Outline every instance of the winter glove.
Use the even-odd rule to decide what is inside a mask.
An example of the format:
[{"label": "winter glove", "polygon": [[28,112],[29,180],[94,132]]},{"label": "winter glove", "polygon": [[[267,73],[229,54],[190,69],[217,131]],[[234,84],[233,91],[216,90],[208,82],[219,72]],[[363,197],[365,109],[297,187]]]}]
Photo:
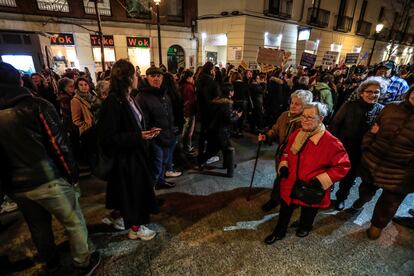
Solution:
[{"label": "winter glove", "polygon": [[284,166],[282,166],[279,170],[279,177],[282,178],[287,178],[289,174],[289,170],[288,167]]},{"label": "winter glove", "polygon": [[313,178],[310,182],[310,183],[312,186],[320,188],[322,190],[324,190],[322,185],[318,179],[317,178]]}]

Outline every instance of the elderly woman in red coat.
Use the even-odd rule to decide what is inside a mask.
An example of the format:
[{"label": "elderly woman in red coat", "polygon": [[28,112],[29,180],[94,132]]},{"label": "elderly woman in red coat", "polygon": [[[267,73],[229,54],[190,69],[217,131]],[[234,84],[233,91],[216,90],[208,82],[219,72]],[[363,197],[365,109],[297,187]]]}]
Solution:
[{"label": "elderly woman in red coat", "polygon": [[[288,225],[296,205],[301,207],[301,213],[299,223],[299,227],[296,233],[297,237],[306,237],[312,229],[313,223],[319,208],[328,208],[330,205],[330,187],[345,176],[350,168],[350,162],[347,154],[341,142],[328,131],[325,128],[322,122],[327,113],[327,107],[319,102],[316,102],[305,105],[301,120],[301,124],[302,128],[297,130],[290,136],[279,166],[279,176],[281,177],[280,192],[282,200],[280,210],[278,222],[273,232],[265,239],[265,243],[270,244],[285,237]],[[316,189],[322,196],[321,200],[312,202],[306,198],[298,199],[298,194],[292,193],[297,183],[297,179]]]}]

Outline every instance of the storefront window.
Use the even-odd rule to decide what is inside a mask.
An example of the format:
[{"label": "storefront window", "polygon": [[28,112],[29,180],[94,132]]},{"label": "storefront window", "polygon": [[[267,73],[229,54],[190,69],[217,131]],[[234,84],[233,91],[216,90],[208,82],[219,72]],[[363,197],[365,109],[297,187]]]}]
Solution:
[{"label": "storefront window", "polygon": [[171,21],[180,21],[180,22],[184,20],[183,13],[183,0],[170,0],[167,2],[168,6],[168,20]]},{"label": "storefront window", "polygon": [[264,38],[264,47],[267,48],[273,48],[280,49],[283,36],[282,34],[273,34],[266,32],[265,31]]},{"label": "storefront window", "polygon": [[75,43],[73,34],[67,33],[61,33],[57,34],[51,34],[50,41],[51,47],[50,47],[53,64],[53,68],[63,74],[66,68],[76,68],[80,69],[79,62],[76,51],[75,47]]},{"label": "storefront window", "polygon": [[127,37],[128,54],[129,60],[135,66],[139,66],[141,71],[141,72],[145,72],[150,66],[151,57],[150,46],[150,41],[149,37]]},{"label": "storefront window", "polygon": [[[112,35],[105,35],[103,36],[104,40],[103,44],[104,46],[104,50],[105,66],[106,70],[109,66],[111,66],[115,63],[116,59],[114,47],[114,39]],[[101,46],[101,40],[99,36],[97,35],[90,35],[93,54],[96,68],[96,72],[102,71],[101,49],[100,44]]]},{"label": "storefront window", "polygon": [[127,15],[128,17],[139,18],[146,18],[150,19],[151,17],[151,10],[152,0],[126,0],[126,5]]},{"label": "storefront window", "polygon": [[[111,16],[111,11],[110,0],[103,0],[102,2],[98,2],[98,10],[100,15],[107,16]],[[95,6],[93,1],[87,0],[83,0],[84,4],[85,12],[87,14],[96,14],[95,10]]]},{"label": "storefront window", "polygon": [[39,10],[51,11],[58,12],[69,12],[69,8],[68,1],[66,0],[37,0],[37,3]]},{"label": "storefront window", "polygon": [[35,72],[35,67],[34,65],[32,56],[28,55],[2,55],[1,58],[2,61],[10,64],[17,69],[27,74],[31,74]]},{"label": "storefront window", "polygon": [[227,34],[212,34],[202,33],[202,51],[203,63],[210,61],[219,66],[219,67],[224,66],[227,62]]},{"label": "storefront window", "polygon": [[167,62],[168,67],[168,71],[172,73],[177,73],[178,69],[181,67],[185,68],[185,55],[184,51],[182,47],[178,45],[174,45],[168,48],[167,57],[168,64]]}]

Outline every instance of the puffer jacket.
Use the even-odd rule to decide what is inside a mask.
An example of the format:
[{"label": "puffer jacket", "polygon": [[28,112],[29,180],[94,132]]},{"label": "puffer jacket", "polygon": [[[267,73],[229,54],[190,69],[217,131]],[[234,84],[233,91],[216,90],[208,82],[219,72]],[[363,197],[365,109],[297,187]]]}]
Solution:
[{"label": "puffer jacket", "polygon": [[161,128],[161,132],[157,137],[153,139],[158,145],[165,147],[171,146],[175,139],[174,121],[174,117],[172,105],[170,97],[167,94],[164,89],[161,89],[153,87],[146,87],[142,88],[136,99],[140,106],[144,114],[146,128],[150,129],[154,127]]},{"label": "puffer jacket", "polygon": [[62,128],[59,116],[53,105],[44,99],[32,96],[29,91],[21,87],[0,84],[0,150],[1,154],[0,163],[0,171],[1,181],[6,192],[15,193],[28,191],[53,180],[62,177],[66,177],[70,183],[75,183],[78,179],[78,170],[69,145],[67,137]]},{"label": "puffer jacket", "polygon": [[323,82],[319,82],[314,86],[313,91],[314,101],[319,101],[327,106],[329,114],[330,113],[331,113],[333,109],[333,98],[332,94],[331,89],[328,84],[327,84]]},{"label": "puffer jacket", "polygon": [[369,104],[360,98],[361,99],[344,104],[339,110],[329,125],[329,129],[333,135],[340,139],[348,153],[350,159],[353,164],[359,163],[361,156],[361,145],[364,134],[370,129],[378,115],[384,106],[378,103],[373,104]]},{"label": "puffer jacket", "polygon": [[407,101],[389,105],[384,108],[378,117],[379,131],[375,134],[368,132],[365,136],[363,142],[363,153],[361,162],[362,168],[361,172],[363,180],[373,184],[384,189],[402,193],[410,193],[414,192],[414,106]]}]

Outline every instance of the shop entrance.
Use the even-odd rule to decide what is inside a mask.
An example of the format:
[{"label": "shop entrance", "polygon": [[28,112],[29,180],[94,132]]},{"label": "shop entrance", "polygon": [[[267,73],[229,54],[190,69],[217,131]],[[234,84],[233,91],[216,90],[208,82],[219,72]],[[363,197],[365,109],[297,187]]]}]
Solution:
[{"label": "shop entrance", "polygon": [[182,47],[178,45],[173,45],[168,49],[167,56],[167,61],[168,71],[172,73],[177,73],[178,69],[181,67],[185,68],[185,55],[184,51]]}]

